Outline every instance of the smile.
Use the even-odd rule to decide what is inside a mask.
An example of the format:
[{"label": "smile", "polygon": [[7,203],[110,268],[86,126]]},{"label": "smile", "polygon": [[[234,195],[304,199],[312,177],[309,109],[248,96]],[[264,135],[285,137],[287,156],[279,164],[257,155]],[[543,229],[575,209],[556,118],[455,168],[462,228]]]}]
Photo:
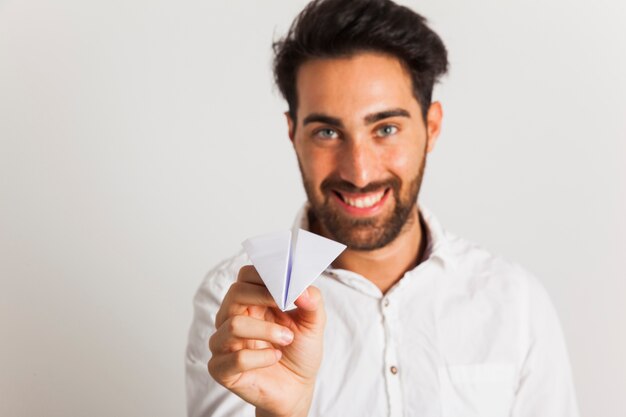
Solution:
[{"label": "smile", "polygon": [[354,214],[373,214],[378,208],[382,206],[388,194],[389,188],[387,188],[375,192],[363,194],[350,193],[333,190],[337,198],[348,211]]}]

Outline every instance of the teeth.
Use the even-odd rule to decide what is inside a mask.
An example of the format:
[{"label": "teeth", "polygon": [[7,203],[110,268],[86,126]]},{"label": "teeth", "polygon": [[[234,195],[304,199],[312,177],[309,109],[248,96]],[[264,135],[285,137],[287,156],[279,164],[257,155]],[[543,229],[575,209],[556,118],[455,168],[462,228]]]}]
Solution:
[{"label": "teeth", "polygon": [[345,203],[351,206],[359,208],[368,208],[373,206],[379,202],[382,198],[384,194],[384,191],[377,193],[377,194],[365,197],[359,198],[351,198],[341,195]]}]

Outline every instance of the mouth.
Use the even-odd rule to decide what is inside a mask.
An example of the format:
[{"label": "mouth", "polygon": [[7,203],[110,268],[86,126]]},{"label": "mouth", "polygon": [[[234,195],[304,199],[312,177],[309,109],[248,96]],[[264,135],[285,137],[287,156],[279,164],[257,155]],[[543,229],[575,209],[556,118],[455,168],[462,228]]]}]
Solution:
[{"label": "mouth", "polygon": [[360,215],[372,215],[379,211],[387,199],[389,194],[390,188],[387,188],[368,193],[350,193],[337,190],[332,190],[334,195],[344,210],[351,214]]}]

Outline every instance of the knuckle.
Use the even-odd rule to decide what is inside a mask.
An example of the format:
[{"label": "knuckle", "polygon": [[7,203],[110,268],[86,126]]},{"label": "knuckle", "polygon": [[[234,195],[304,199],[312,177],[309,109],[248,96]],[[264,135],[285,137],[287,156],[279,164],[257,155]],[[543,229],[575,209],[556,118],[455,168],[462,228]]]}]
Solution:
[{"label": "knuckle", "polygon": [[237,279],[237,281],[241,281],[242,280],[248,275],[252,273],[256,270],[255,269],[252,265],[245,265],[240,268]]},{"label": "knuckle", "polygon": [[222,304],[228,308],[234,304],[238,304],[241,299],[243,294],[245,294],[245,283],[241,282],[234,282],[230,287],[225,297],[225,301],[228,300]]},{"label": "knuckle", "polygon": [[236,369],[240,370],[245,368],[246,359],[246,355],[245,351],[241,350],[240,351],[234,352],[233,355],[233,364]]},{"label": "knuckle", "polygon": [[231,304],[228,299],[229,295],[227,293],[219,309],[216,314],[215,318],[215,322],[217,327],[221,326],[228,316],[229,307]]},{"label": "knuckle", "polygon": [[230,317],[227,321],[227,328],[229,332],[230,333],[235,334],[241,326],[242,317],[238,315],[237,315]]},{"label": "knuckle", "polygon": [[229,288],[224,297],[222,301],[222,306],[230,304],[231,300],[231,299],[233,296],[233,292],[236,290],[235,285],[237,283],[233,283]]},{"label": "knuckle", "polygon": [[208,347],[211,352],[215,352],[216,348],[216,333],[213,333],[210,337],[208,341]]},{"label": "knuckle", "polygon": [[207,366],[208,372],[215,380],[219,379],[217,377],[216,367],[215,362],[213,358],[212,358],[207,362]]},{"label": "knuckle", "polygon": [[235,282],[230,286],[223,299],[219,309],[216,316],[222,318],[222,322],[229,316],[234,304],[236,304],[237,296],[241,291],[241,283]]},{"label": "knuckle", "polygon": [[234,282],[233,282],[230,287],[228,293],[232,295],[231,296],[234,294],[240,293],[243,289],[244,285],[242,282],[238,281]]},{"label": "knuckle", "polygon": [[219,309],[216,314],[215,319],[215,324],[216,328],[217,328],[221,327],[224,322],[228,317],[228,313],[230,308],[231,303],[227,300],[228,296],[228,294],[227,294],[224,299]]},{"label": "knuckle", "polygon": [[226,313],[226,320],[227,320],[237,315],[238,307],[235,305],[230,305],[227,310]]}]

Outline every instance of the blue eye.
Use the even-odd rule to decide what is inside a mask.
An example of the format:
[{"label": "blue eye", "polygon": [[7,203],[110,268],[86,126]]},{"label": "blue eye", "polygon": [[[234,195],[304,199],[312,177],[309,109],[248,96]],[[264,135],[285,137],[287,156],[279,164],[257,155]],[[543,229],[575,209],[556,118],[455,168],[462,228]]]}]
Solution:
[{"label": "blue eye", "polygon": [[376,130],[376,132],[377,136],[382,137],[390,136],[396,133],[397,133],[398,129],[396,126],[390,125],[384,125]]},{"label": "blue eye", "polygon": [[335,138],[339,135],[338,134],[334,129],[328,128],[324,128],[316,131],[315,134],[317,136],[326,139],[330,139]]}]

